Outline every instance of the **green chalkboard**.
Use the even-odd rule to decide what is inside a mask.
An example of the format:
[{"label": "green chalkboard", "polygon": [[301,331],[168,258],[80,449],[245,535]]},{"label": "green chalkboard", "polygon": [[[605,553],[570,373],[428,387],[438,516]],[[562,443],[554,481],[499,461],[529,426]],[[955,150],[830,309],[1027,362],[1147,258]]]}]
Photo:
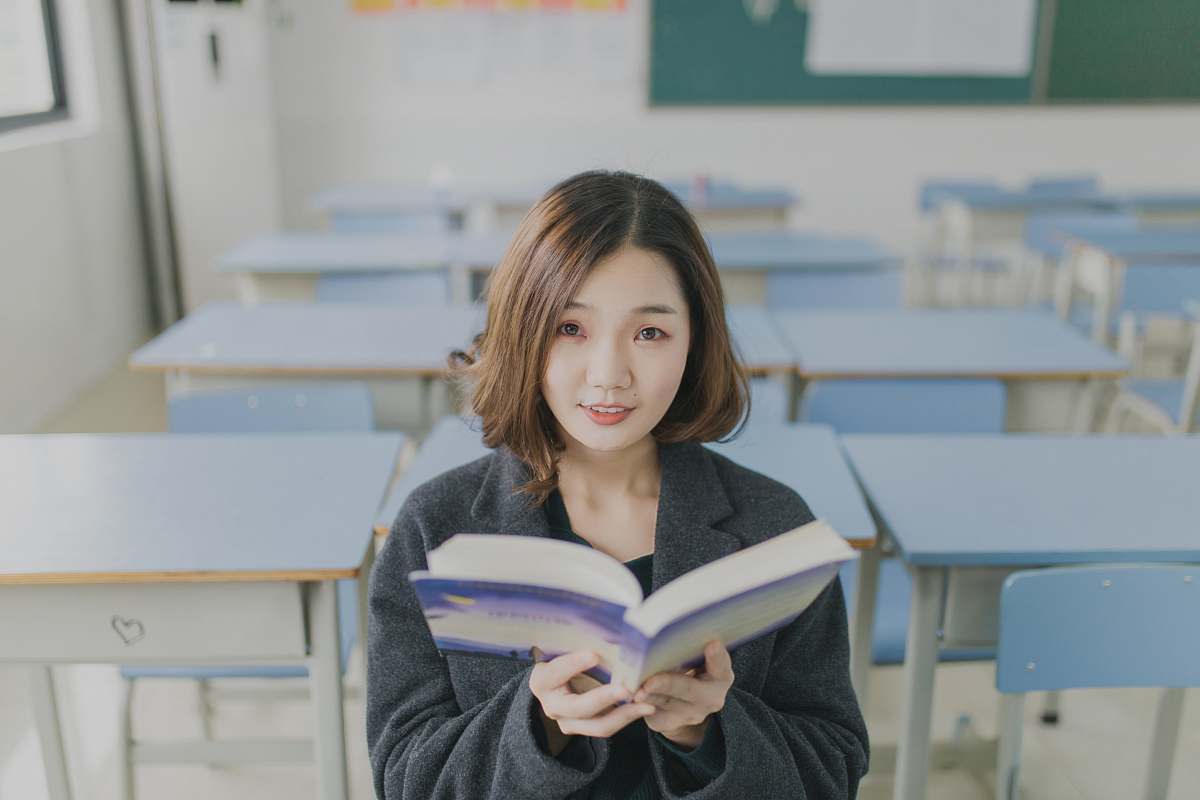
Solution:
[{"label": "green chalkboard", "polygon": [[780,0],[769,22],[754,22],[741,0],[651,0],[649,100],[652,105],[932,104],[1025,104],[1033,102],[1075,102],[1200,99],[1200,0],[1041,0],[1033,71],[1042,77],[880,76],[812,74],[805,69],[805,45],[809,16],[791,0]]},{"label": "green chalkboard", "polygon": [[1047,97],[1052,101],[1200,100],[1200,0],[1056,0],[1057,4],[1050,55]]}]

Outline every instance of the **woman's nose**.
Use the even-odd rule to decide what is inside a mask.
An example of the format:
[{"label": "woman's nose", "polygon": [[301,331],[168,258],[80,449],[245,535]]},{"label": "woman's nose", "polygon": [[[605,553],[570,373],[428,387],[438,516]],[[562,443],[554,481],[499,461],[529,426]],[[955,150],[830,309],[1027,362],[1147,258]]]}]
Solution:
[{"label": "woman's nose", "polygon": [[607,389],[628,387],[632,379],[627,358],[621,347],[614,343],[593,346],[589,359],[586,378],[589,385],[599,388]]}]

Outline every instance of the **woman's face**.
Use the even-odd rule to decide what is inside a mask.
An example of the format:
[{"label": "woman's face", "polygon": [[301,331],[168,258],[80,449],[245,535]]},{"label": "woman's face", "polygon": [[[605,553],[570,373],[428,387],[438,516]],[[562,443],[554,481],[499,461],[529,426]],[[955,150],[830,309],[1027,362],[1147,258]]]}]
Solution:
[{"label": "woman's face", "polygon": [[542,391],[569,448],[572,440],[595,451],[618,451],[644,438],[658,424],[675,398],[686,364],[691,335],[689,312],[672,266],[658,253],[626,246],[595,266],[559,320],[555,338],[546,363]]}]

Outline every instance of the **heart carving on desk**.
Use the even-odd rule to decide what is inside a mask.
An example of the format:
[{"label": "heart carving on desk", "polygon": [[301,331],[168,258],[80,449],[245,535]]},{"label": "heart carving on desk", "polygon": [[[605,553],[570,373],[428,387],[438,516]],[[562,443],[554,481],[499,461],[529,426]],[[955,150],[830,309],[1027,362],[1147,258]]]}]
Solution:
[{"label": "heart carving on desk", "polygon": [[144,638],[145,634],[145,629],[143,625],[139,620],[133,619],[126,619],[118,615],[113,615],[111,622],[111,626],[120,637],[126,646],[132,645]]}]

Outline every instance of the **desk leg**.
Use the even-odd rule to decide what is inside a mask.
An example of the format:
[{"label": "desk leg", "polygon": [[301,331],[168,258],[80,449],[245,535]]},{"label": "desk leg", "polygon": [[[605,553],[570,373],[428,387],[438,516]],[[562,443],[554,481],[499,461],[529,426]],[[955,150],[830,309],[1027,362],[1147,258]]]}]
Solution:
[{"label": "desk leg", "polygon": [[858,564],[858,576],[855,591],[854,608],[851,624],[851,679],[861,708],[866,709],[869,672],[873,659],[873,635],[881,554],[881,536],[873,546],[861,553]]},{"label": "desk leg", "polygon": [[904,668],[905,695],[902,716],[901,738],[898,744],[894,794],[895,800],[924,800],[929,760],[934,676],[938,653],[937,628],[941,613],[944,572],[939,568],[911,567],[913,591],[910,609]]},{"label": "desk leg", "polygon": [[348,791],[344,730],[342,681],[340,659],[340,641],[336,589],[336,581],[320,581],[309,585],[309,612],[312,654],[308,661],[314,708],[317,767],[322,800],[346,800]]},{"label": "desk leg", "polygon": [[1144,796],[1148,800],[1166,797],[1169,786],[1180,724],[1182,717],[1185,693],[1183,688],[1161,689],[1156,715],[1155,728],[1151,744],[1150,762]]},{"label": "desk leg", "polygon": [[1070,425],[1071,432],[1078,434],[1086,434],[1092,432],[1100,399],[1102,385],[1099,380],[1087,379],[1082,382],[1079,388],[1078,394]]},{"label": "desk leg", "polygon": [[30,683],[36,724],[41,747],[49,797],[53,800],[70,800],[71,794],[66,758],[63,744],[53,678],[50,665],[38,665],[30,668]]}]

